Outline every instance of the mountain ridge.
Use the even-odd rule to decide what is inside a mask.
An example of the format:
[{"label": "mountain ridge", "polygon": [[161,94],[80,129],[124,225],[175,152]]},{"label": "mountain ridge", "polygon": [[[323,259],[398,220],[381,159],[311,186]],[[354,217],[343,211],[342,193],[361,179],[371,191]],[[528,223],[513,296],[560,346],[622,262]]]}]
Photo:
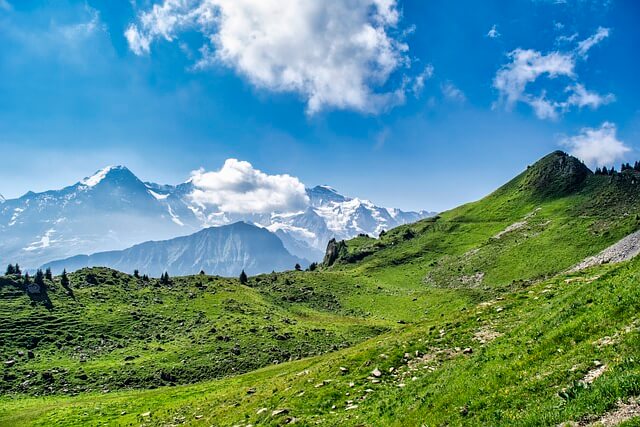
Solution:
[{"label": "mountain ridge", "polygon": [[306,267],[310,262],[290,254],[276,235],[263,228],[240,221],[229,225],[205,228],[193,234],[164,240],[142,242],[124,250],[99,252],[87,255],[78,255],[65,259],[52,261],[42,266],[42,269],[51,268],[54,273],[60,273],[64,269],[72,271],[87,267],[107,267],[131,273],[135,270],[153,277],[158,277],[163,273],[183,276],[195,274],[201,271],[214,275],[236,277],[242,271],[252,275],[274,271],[292,270],[296,263]]},{"label": "mountain ridge", "polygon": [[150,240],[164,240],[193,233],[203,228],[243,221],[254,223],[277,234],[289,252],[301,258],[320,261],[327,243],[332,238],[349,238],[361,233],[377,235],[382,229],[387,229],[434,214],[430,212],[406,212],[396,209],[381,208],[368,201],[344,196],[327,186],[308,187],[309,205],[304,211],[238,214],[220,211],[195,202],[190,198],[196,186],[190,180],[176,185],[165,185],[142,181],[124,165],[105,167],[71,185],[58,190],[48,190],[40,193],[28,192],[18,198],[6,200],[0,204],[0,231],[6,238],[0,242],[0,257],[33,268],[53,260],[82,254],[125,249],[133,245]]}]

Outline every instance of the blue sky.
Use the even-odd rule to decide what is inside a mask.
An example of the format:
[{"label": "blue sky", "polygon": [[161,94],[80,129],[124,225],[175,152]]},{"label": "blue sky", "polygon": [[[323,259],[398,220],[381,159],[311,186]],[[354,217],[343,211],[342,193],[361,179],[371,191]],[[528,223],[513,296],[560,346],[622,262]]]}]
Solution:
[{"label": "blue sky", "polygon": [[[639,26],[640,2],[599,0],[443,1],[346,0],[339,2],[265,1],[257,8],[223,0],[54,0],[0,0],[0,146],[6,158],[0,171],[0,194],[14,198],[29,190],[40,191],[72,183],[108,164],[125,164],[143,179],[172,184],[186,180],[194,169],[219,170],[228,158],[238,158],[269,174],[290,174],[308,185],[329,184],[345,194],[361,196],[382,205],[411,209],[441,210],[484,196],[546,153],[559,148],[575,152],[591,165],[637,160],[640,135]],[[249,39],[242,23],[256,23],[257,36]]]}]

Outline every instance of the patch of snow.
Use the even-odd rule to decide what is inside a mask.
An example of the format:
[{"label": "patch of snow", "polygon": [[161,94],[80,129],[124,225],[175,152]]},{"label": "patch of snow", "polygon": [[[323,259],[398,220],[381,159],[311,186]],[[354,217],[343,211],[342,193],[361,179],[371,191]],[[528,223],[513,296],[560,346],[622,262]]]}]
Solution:
[{"label": "patch of snow", "polygon": [[169,213],[173,222],[180,226],[184,226],[184,224],[177,215],[175,215],[170,205],[167,205]]},{"label": "patch of snow", "polygon": [[108,166],[96,172],[95,174],[80,181],[80,185],[81,184],[87,187],[93,187],[100,183],[107,175],[112,170],[121,168],[121,166]]},{"label": "patch of snow", "polygon": [[147,189],[148,193],[158,200],[163,200],[169,197],[169,194],[160,194],[150,189]]},{"label": "patch of snow", "polygon": [[306,239],[316,239],[316,234],[304,228],[282,223],[273,223],[265,228],[274,233],[279,230],[285,231],[302,237]]},{"label": "patch of snow", "polygon": [[21,213],[24,211],[24,208],[16,208],[14,209],[14,213],[12,216],[8,225],[11,226],[15,225],[16,222]]}]

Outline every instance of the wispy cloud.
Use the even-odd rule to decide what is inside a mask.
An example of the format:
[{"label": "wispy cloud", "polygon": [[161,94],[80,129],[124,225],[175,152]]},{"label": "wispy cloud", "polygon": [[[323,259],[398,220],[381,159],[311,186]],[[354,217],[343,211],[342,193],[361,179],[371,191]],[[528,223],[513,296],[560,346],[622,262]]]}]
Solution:
[{"label": "wispy cloud", "polygon": [[448,81],[441,85],[441,90],[445,99],[446,99],[452,102],[459,103],[463,103],[466,101],[466,97],[463,91],[456,87],[453,83]]},{"label": "wispy cloud", "polygon": [[584,40],[579,42],[576,50],[579,55],[584,58],[587,58],[588,51],[593,47],[609,36],[610,32],[610,28],[599,27],[596,32],[596,33]]},{"label": "wispy cloud", "polygon": [[486,35],[487,37],[492,38],[497,38],[501,36],[497,29],[497,25],[495,23]]},{"label": "wispy cloud", "polygon": [[[510,61],[497,71],[493,81],[494,88],[498,90],[499,98],[495,106],[503,106],[510,110],[518,101],[527,104],[531,107],[538,118],[545,119],[557,119],[560,114],[568,111],[573,107],[581,108],[586,107],[594,109],[612,102],[616,99],[613,94],[602,95],[586,89],[582,83],[578,82],[575,68],[578,59],[587,60],[586,52],[605,37],[601,27],[594,35],[579,43],[575,50],[567,51],[555,51],[544,54],[537,50],[517,48],[508,54]],[[544,89],[538,94],[529,93],[528,87],[543,77],[550,79],[564,78],[569,79],[573,82],[565,87],[564,91],[566,98],[561,100],[550,98]],[[571,41],[577,37],[572,36],[566,40]]]},{"label": "wispy cloud", "polygon": [[8,0],[0,0],[0,10],[10,11],[14,9],[13,8],[11,4],[10,4]]}]

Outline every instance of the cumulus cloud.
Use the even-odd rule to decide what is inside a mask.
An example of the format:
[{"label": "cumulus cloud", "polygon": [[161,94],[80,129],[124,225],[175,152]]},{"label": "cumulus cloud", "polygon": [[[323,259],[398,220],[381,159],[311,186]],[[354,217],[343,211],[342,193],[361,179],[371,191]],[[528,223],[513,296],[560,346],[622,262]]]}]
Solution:
[{"label": "cumulus cloud", "polygon": [[224,212],[235,213],[255,213],[288,212],[304,209],[308,205],[309,201],[305,191],[305,186],[296,178],[289,175],[269,175],[255,168],[248,162],[235,159],[227,159],[220,171],[209,171],[199,170],[192,172],[190,180],[194,187],[191,197],[196,203]]},{"label": "cumulus cloud", "polygon": [[486,35],[487,37],[492,38],[497,38],[501,36],[497,29],[497,25],[495,23]]},{"label": "cumulus cloud", "polygon": [[396,31],[400,18],[396,0],[350,0],[346,1],[266,0],[165,0],[139,16],[137,22],[127,28],[125,35],[134,54],[142,55],[150,52],[153,42],[158,39],[173,41],[182,31],[198,31],[209,41],[200,49],[202,56],[197,65],[200,69],[220,63],[233,69],[257,87],[279,92],[291,92],[301,94],[307,102],[307,111],[312,114],[327,108],[351,109],[366,112],[375,113],[404,101],[404,84],[396,89],[389,89],[387,84],[393,73],[409,65],[408,48],[402,32]]},{"label": "cumulus cloud", "polygon": [[[608,35],[608,30],[601,27],[594,35],[579,43],[575,50],[567,52],[555,51],[544,54],[536,50],[519,48],[508,53],[509,62],[498,70],[493,81],[493,87],[498,90],[499,98],[495,106],[503,106],[510,110],[518,101],[527,104],[531,107],[538,118],[545,119],[557,119],[559,115],[568,111],[573,107],[581,108],[588,107],[595,109],[614,101],[616,97],[612,94],[602,95],[586,89],[584,85],[578,82],[575,70],[578,59],[587,59],[586,52],[601,40]],[[528,86],[542,78],[552,79],[563,78],[568,79],[573,82],[565,86],[566,99],[555,99],[547,97],[547,92],[543,89],[539,95],[528,92]],[[575,36],[563,39],[568,42],[572,41]],[[607,35],[603,35],[605,29]]]},{"label": "cumulus cloud", "polygon": [[584,40],[578,43],[576,50],[579,55],[584,58],[587,58],[587,53],[592,47],[596,45],[609,36],[610,29],[602,27],[599,27],[596,32],[596,33]]},{"label": "cumulus cloud", "polygon": [[617,130],[615,124],[609,122],[605,122],[598,128],[582,128],[580,134],[574,136],[565,138],[560,142],[569,148],[571,154],[579,158],[592,167],[599,166],[608,166],[613,164],[617,161],[624,158],[625,154],[632,150],[616,137]]}]

